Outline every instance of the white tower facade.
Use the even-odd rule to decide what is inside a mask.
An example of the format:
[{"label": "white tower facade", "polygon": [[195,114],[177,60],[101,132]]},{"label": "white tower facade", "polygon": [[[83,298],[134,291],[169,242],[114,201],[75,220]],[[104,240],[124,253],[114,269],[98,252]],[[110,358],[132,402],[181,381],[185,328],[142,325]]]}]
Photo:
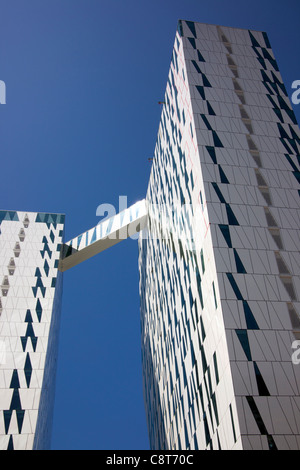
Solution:
[{"label": "white tower facade", "polygon": [[0,268],[1,272],[0,311],[0,450],[19,450],[48,449],[50,444],[59,330],[62,287],[62,273],[58,271],[61,244],[63,240],[64,222],[64,215],[13,211],[0,211]]},{"label": "white tower facade", "polygon": [[0,445],[0,449],[47,449],[50,444],[62,287],[62,273],[140,231],[139,246],[142,352],[145,403],[151,449],[300,449],[300,365],[293,359],[294,348],[300,348],[300,256],[299,252],[300,240],[300,146],[299,129],[266,33],[183,21],[179,20],[146,198],[63,244],[64,215],[0,210]]},{"label": "white tower facade", "polygon": [[299,129],[266,33],[190,22],[180,20],[176,36],[146,200],[149,208],[149,223],[139,241],[139,253],[144,394],[151,447],[155,449],[300,449],[300,366],[292,361],[293,347],[300,338],[300,278]]}]

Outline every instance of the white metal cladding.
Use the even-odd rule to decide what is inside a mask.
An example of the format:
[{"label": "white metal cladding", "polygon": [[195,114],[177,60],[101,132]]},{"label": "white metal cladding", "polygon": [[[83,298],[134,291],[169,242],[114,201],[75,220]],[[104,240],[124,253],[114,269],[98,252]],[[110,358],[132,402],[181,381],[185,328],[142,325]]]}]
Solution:
[{"label": "white metal cladding", "polygon": [[50,447],[52,415],[55,386],[55,378],[62,289],[62,275],[58,270],[61,244],[63,240],[64,215],[13,211],[0,211],[0,279],[1,283],[0,300],[0,449],[21,450],[46,449]]},{"label": "white metal cladding", "polygon": [[300,138],[297,123],[266,33],[183,21],[179,20],[146,199],[108,219],[63,245],[64,215],[0,211],[0,269],[2,274],[0,289],[0,449],[47,448],[49,442],[62,286],[62,272],[139,232],[139,258],[144,395],[151,448],[156,449],[300,449],[300,366],[292,362],[293,342],[300,340],[299,175]]},{"label": "white metal cladding", "polygon": [[[266,33],[181,21],[175,41],[147,195],[149,207],[154,206],[154,216],[159,206],[179,204],[197,207],[190,227],[185,219],[182,223],[183,238],[174,236],[164,217],[149,217],[148,228],[139,241],[140,284],[144,391],[151,448],[182,449],[299,449],[300,445],[300,368],[291,361],[293,341],[299,339],[300,326],[299,235],[299,130]],[[163,236],[168,227],[169,237]]]}]

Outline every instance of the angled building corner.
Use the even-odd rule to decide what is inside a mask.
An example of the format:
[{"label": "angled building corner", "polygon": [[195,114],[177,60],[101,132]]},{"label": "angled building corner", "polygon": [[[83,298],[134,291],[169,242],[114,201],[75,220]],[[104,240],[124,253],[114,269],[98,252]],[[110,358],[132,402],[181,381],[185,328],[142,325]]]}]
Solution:
[{"label": "angled building corner", "polygon": [[149,223],[139,240],[139,256],[144,394],[151,449],[299,449],[300,395],[300,368],[292,362],[292,342],[300,338],[299,228],[299,129],[266,33],[183,21],[179,21],[171,62],[148,189]]}]

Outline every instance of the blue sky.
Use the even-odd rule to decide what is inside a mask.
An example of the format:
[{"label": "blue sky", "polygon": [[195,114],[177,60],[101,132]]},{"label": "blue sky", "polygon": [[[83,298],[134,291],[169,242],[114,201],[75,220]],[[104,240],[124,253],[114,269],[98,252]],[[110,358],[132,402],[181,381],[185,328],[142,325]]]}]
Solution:
[{"label": "blue sky", "polygon": [[[271,1],[267,0],[238,1],[234,0],[151,0],[0,0],[0,79],[6,83],[6,105],[0,105],[1,209],[66,213],[66,241],[97,224],[100,218],[95,215],[98,205],[108,202],[118,208],[119,195],[127,195],[129,205],[145,196],[150,169],[148,158],[153,154],[160,116],[159,100],[163,99],[178,19],[267,31],[288,92],[292,94],[291,83],[300,78],[299,46],[300,42],[300,0]],[[64,274],[64,290],[52,444],[52,449],[149,449],[142,390],[137,242],[129,239]],[[300,104],[293,107],[300,123]]]}]

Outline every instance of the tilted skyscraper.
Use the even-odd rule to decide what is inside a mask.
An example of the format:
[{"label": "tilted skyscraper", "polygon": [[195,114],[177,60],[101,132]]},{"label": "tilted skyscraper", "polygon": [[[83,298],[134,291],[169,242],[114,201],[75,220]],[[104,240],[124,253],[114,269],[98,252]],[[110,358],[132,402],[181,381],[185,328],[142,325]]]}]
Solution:
[{"label": "tilted skyscraper", "polygon": [[51,430],[60,317],[62,286],[62,273],[58,271],[61,244],[63,240],[64,222],[64,215],[10,211],[0,211],[0,267],[1,271],[0,316],[0,450],[48,449],[51,441]]},{"label": "tilted skyscraper", "polygon": [[63,272],[139,231],[139,257],[144,394],[151,449],[300,449],[300,366],[292,361],[293,346],[300,338],[300,278],[299,130],[266,33],[181,21],[178,26],[161,117],[146,200],[141,201],[64,244],[61,250],[64,225],[64,215],[0,211],[0,266],[2,277],[0,306],[0,449],[36,449],[49,447],[62,281]]},{"label": "tilted skyscraper", "polygon": [[55,386],[62,290],[63,272],[81,262],[141,230],[147,221],[147,213],[145,201],[141,201],[63,245],[65,215],[61,214],[35,213],[15,211],[0,211],[0,268],[1,272],[0,303],[0,450],[37,450],[50,448]]},{"label": "tilted skyscraper", "polygon": [[266,33],[190,22],[180,21],[175,41],[147,195],[149,210],[148,237],[145,229],[139,241],[140,284],[144,390],[150,441],[152,449],[300,449],[300,367],[291,361],[293,341],[300,339],[299,268],[300,225],[299,208],[299,130]]}]

